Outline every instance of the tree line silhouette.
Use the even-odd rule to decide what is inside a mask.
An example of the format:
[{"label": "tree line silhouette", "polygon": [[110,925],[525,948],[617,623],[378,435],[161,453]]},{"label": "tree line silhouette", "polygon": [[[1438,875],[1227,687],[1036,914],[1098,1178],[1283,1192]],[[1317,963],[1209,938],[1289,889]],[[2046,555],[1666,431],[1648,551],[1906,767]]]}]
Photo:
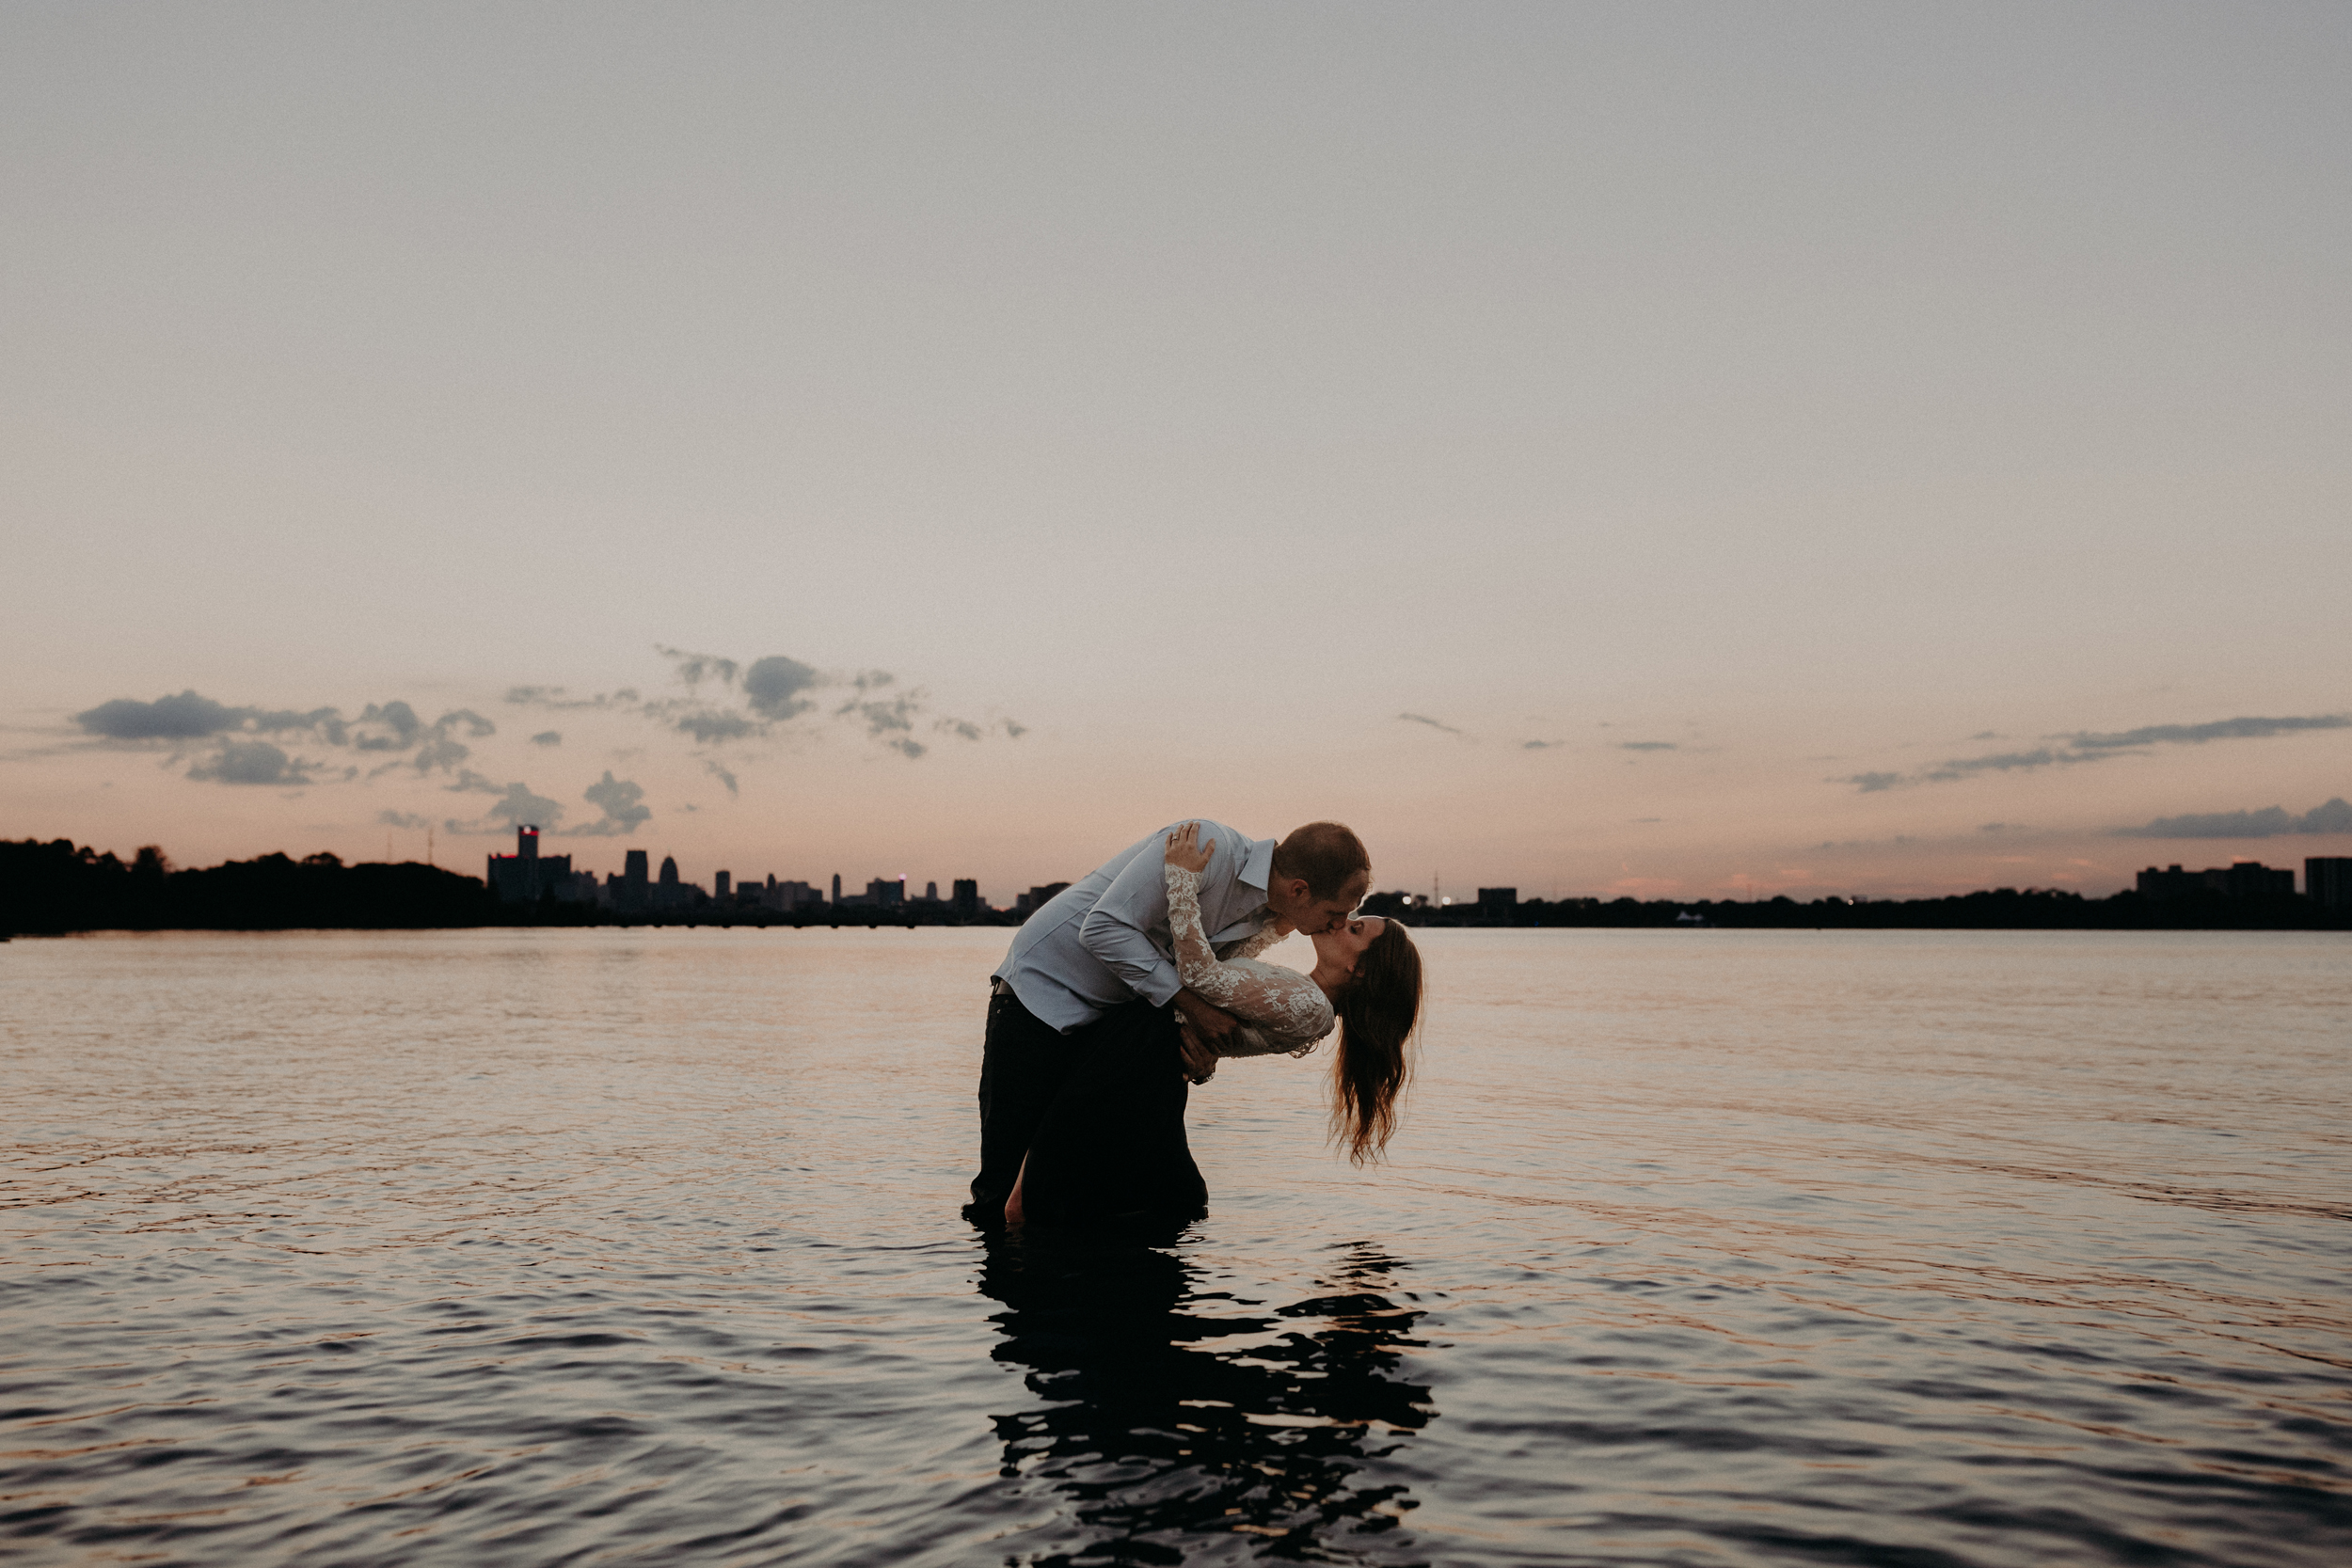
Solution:
[{"label": "tree line silhouette", "polygon": [[[280,852],[205,868],[175,868],[157,846],[141,847],[130,862],[69,840],[0,841],[0,934],[56,934],[95,930],[356,928],[378,929],[641,923],[646,919],[580,905],[501,903],[480,879],[417,863],[346,864],[330,852],[294,859]],[[1415,926],[1516,927],[1683,927],[1859,929],[2352,929],[2352,910],[2329,909],[2296,895],[2229,897],[2210,892],[2151,899],[2130,890],[2099,899],[2064,890],[2003,888],[1945,897],[1859,902],[1841,898],[1692,901],[1579,898],[1417,908],[1405,893],[1375,894],[1363,912],[1397,916]],[[940,923],[898,911],[826,911],[780,916],[712,907],[664,923],[910,925]]]},{"label": "tree line silhouette", "polygon": [[294,860],[280,852],[200,869],[175,869],[159,847],[141,847],[131,862],[63,840],[28,841],[0,841],[0,927],[19,934],[48,934],[103,929],[176,929],[403,928],[469,927],[507,923],[509,917],[480,879],[413,863],[345,864],[329,852]]},{"label": "tree line silhouette", "polygon": [[2352,910],[2331,910],[2296,895],[2233,897],[2206,890],[2172,898],[2148,898],[2130,889],[2101,898],[2064,889],[2001,888],[1932,898],[1856,901],[1830,895],[1801,902],[1784,895],[1766,900],[1639,901],[1630,897],[1530,900],[1501,908],[1471,903],[1439,907],[1411,907],[1405,894],[1377,894],[1364,901],[1363,913],[1396,916],[1414,926],[1530,927],[1685,927],[1849,929],[2352,929]]}]

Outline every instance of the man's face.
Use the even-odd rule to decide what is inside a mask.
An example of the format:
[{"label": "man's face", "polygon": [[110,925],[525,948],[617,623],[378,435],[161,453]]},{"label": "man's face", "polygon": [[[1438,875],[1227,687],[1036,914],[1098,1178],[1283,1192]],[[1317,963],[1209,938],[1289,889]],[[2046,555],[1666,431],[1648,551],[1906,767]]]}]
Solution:
[{"label": "man's face", "polygon": [[1341,927],[1369,891],[1370,875],[1364,872],[1349,881],[1335,897],[1314,899],[1303,879],[1276,879],[1276,885],[1269,889],[1269,906],[1279,918],[1288,921],[1298,933],[1311,937],[1327,933]]}]

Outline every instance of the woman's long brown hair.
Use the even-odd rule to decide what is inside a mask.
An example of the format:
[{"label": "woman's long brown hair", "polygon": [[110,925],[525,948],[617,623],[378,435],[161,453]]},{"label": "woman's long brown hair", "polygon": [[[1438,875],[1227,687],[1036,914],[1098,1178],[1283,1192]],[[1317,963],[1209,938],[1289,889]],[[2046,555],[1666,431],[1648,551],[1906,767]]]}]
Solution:
[{"label": "woman's long brown hair", "polygon": [[1345,1145],[1351,1162],[1359,1165],[1377,1159],[1396,1126],[1398,1099],[1411,1075],[1408,1047],[1422,1001],[1422,968],[1418,951],[1402,923],[1391,918],[1360,956],[1355,974],[1334,1002],[1341,1031],[1333,1069],[1332,1136]]}]

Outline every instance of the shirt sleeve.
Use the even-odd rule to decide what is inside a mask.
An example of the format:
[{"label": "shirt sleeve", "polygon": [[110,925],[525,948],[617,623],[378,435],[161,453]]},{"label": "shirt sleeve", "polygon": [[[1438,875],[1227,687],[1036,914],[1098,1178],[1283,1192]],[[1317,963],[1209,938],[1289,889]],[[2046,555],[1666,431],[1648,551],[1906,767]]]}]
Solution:
[{"label": "shirt sleeve", "polygon": [[1115,877],[1080,925],[1079,942],[1137,995],[1158,1006],[1167,1006],[1183,986],[1176,967],[1152,942],[1148,932],[1166,913],[1166,892],[1160,869],[1164,857],[1149,843]]}]

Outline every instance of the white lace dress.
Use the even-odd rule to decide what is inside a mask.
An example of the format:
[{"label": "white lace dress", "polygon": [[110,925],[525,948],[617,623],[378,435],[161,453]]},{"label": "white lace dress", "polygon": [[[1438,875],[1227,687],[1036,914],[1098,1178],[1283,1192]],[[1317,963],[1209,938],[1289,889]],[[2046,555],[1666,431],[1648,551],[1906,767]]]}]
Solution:
[{"label": "white lace dress", "polygon": [[1324,990],[1304,974],[1258,960],[1255,955],[1282,935],[1268,927],[1219,958],[1205,932],[1199,898],[1199,875],[1169,864],[1165,866],[1170,930],[1175,959],[1185,988],[1236,1018],[1243,1024],[1217,1053],[1226,1057],[1285,1053],[1303,1055],[1336,1026],[1333,1011]]}]

